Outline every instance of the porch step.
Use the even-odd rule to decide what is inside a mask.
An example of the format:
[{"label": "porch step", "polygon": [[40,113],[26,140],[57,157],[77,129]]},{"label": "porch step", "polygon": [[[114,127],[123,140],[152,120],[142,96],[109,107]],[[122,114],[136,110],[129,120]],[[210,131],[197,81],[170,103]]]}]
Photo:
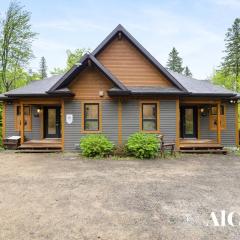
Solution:
[{"label": "porch step", "polygon": [[62,152],[62,150],[60,149],[18,149],[20,150],[16,150],[15,153],[53,153]]},{"label": "porch step", "polygon": [[194,154],[195,153],[208,154],[212,153],[210,154],[222,154],[226,155],[228,152],[227,150],[223,149],[190,149],[192,150],[186,149],[182,149],[178,152],[183,153],[190,153]]},{"label": "porch step", "polygon": [[180,144],[180,149],[195,149],[193,150],[200,149],[223,149],[223,146],[220,144],[215,144],[209,143],[211,144],[201,143],[197,143],[195,144]]}]

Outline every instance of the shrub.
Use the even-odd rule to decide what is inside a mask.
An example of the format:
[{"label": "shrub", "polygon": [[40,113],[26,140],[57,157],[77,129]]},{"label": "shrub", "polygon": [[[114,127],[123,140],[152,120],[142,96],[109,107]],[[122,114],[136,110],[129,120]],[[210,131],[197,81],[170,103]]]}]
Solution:
[{"label": "shrub", "polygon": [[152,134],[140,133],[134,133],[136,134],[132,134],[128,139],[127,144],[126,146],[129,153],[134,156],[141,159],[146,158],[153,158],[157,156],[159,149],[159,141],[156,136],[157,135]]},{"label": "shrub", "polygon": [[80,147],[83,155],[87,157],[104,157],[111,154],[113,150],[114,146],[114,144],[107,139],[104,135],[98,134],[91,134],[82,138],[80,142]]}]

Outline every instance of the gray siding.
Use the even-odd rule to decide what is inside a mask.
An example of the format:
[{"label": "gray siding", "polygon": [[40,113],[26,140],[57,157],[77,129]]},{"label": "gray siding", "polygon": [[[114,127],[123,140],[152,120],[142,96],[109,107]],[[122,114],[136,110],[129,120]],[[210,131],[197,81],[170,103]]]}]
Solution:
[{"label": "gray siding", "polygon": [[116,144],[118,143],[118,102],[116,101],[104,101],[102,105],[102,130],[104,135],[105,135],[112,141]]},{"label": "gray siding", "polygon": [[[81,136],[80,132],[81,128],[81,113],[80,102],[78,101],[65,101],[65,105],[64,109],[65,113],[64,122],[64,149],[67,150],[75,150],[77,145],[79,145],[80,138]],[[67,124],[66,121],[66,115],[68,114],[72,114],[73,116],[73,120],[72,124]]]},{"label": "gray siding", "polygon": [[235,105],[233,104],[226,104],[226,130],[223,130],[222,133],[222,144],[226,146],[232,146],[236,145],[236,132],[235,130],[237,126],[236,127],[235,118]]},{"label": "gray siding", "polygon": [[122,137],[123,143],[125,142],[132,133],[139,132],[139,113],[139,101],[135,100],[125,100],[127,101],[123,101],[122,108]]},{"label": "gray siding", "polygon": [[200,139],[208,139],[217,140],[217,132],[215,131],[210,130],[209,123],[209,115],[205,116],[201,116],[200,114],[200,123],[197,124],[200,124]]},{"label": "gray siding", "polygon": [[14,105],[10,105],[6,104],[6,137],[9,137],[15,135],[20,135],[20,133],[16,131],[15,130],[15,124],[14,109]]},{"label": "gray siding", "polygon": [[[15,111],[14,105],[6,105],[6,137],[12,136],[15,135],[20,135],[20,132],[16,131],[15,128],[15,116],[14,109]],[[37,112],[37,108],[34,106],[32,106],[32,131],[25,131],[25,137],[28,139],[40,139],[41,136],[40,131],[40,118],[36,116]]]},{"label": "gray siding", "polygon": [[[226,114],[226,129],[221,131],[221,136],[222,144],[225,146],[234,146],[236,145],[235,138],[236,140],[236,135],[235,128],[236,130],[235,117],[235,105],[226,103],[226,110],[225,108]],[[210,130],[209,125],[209,116],[205,116],[205,117],[200,116],[200,132],[201,130],[200,137],[202,139],[212,139],[217,141],[217,131]]]},{"label": "gray siding", "polygon": [[[81,127],[82,115],[81,102],[76,100],[72,101],[65,101],[65,113],[64,122],[65,130],[64,143],[65,141],[64,148],[66,150],[75,150],[78,148],[81,137],[85,136],[86,134],[81,132],[82,126]],[[102,133],[107,136],[110,140],[117,144],[118,138],[118,105],[117,101],[102,101]],[[66,121],[66,114],[72,114],[73,116],[73,123],[71,124],[67,124]]]},{"label": "gray siding", "polygon": [[160,103],[160,133],[164,135],[164,140],[167,142],[175,142],[176,138],[176,101],[174,100],[161,100]]}]

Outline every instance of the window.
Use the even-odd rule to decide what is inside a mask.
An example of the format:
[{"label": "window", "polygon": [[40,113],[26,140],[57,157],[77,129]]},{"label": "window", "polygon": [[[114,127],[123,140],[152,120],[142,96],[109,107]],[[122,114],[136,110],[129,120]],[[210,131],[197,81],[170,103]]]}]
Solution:
[{"label": "window", "polygon": [[142,103],[141,106],[141,130],[144,131],[148,131],[152,132],[157,131],[159,127],[158,126],[158,104],[156,103]]},{"label": "window", "polygon": [[[31,131],[31,107],[29,106],[24,106],[24,130],[29,131]],[[21,127],[21,106],[19,105],[16,106],[15,115],[15,123],[16,121],[15,127],[17,131],[20,131]]]},{"label": "window", "polygon": [[[210,122],[210,130],[216,131],[217,129],[217,106],[212,106],[214,107],[211,107],[209,120]],[[225,105],[220,105],[220,126],[221,130],[226,129],[226,116],[225,114],[226,110]]]},{"label": "window", "polygon": [[100,124],[99,120],[100,116],[100,109],[99,103],[84,103],[84,123],[83,121],[84,127],[84,131],[100,131]]}]

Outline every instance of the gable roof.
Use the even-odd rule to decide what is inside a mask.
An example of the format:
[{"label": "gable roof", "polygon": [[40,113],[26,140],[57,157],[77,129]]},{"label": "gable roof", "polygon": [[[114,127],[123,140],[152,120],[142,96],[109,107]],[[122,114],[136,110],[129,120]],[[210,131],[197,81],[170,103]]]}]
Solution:
[{"label": "gable roof", "polygon": [[77,74],[87,66],[88,66],[88,60],[89,60],[106,76],[109,80],[113,82],[115,86],[116,86],[123,91],[128,91],[128,90],[124,84],[106,68],[91,54],[89,53],[90,54],[85,54],[80,61],[79,64],[74,65],[73,67],[54,84],[48,92],[49,93],[53,92],[60,88],[65,87],[72,81]]},{"label": "gable roof", "polygon": [[[92,53],[85,54],[80,61],[76,64],[66,73],[62,75],[53,76],[42,80],[34,81],[25,86],[5,93],[0,95],[0,99],[5,99],[9,97],[32,96],[56,96],[54,95],[63,96],[73,96],[74,94],[67,88],[70,83],[75,77],[76,75],[89,65],[89,61],[114,84],[114,87],[107,92],[112,96],[121,95],[178,95],[201,96],[211,96],[234,97],[240,97],[237,93],[231,91],[219,86],[217,86],[206,80],[198,80],[193,78],[187,77],[183,75],[166,69],[143,47],[122,25],[118,25],[100,44]],[[142,87],[127,87],[105,67],[101,63],[96,57],[114,38],[118,33],[122,33],[158,70],[163,74],[172,82],[174,86],[166,88],[146,86]]]}]

